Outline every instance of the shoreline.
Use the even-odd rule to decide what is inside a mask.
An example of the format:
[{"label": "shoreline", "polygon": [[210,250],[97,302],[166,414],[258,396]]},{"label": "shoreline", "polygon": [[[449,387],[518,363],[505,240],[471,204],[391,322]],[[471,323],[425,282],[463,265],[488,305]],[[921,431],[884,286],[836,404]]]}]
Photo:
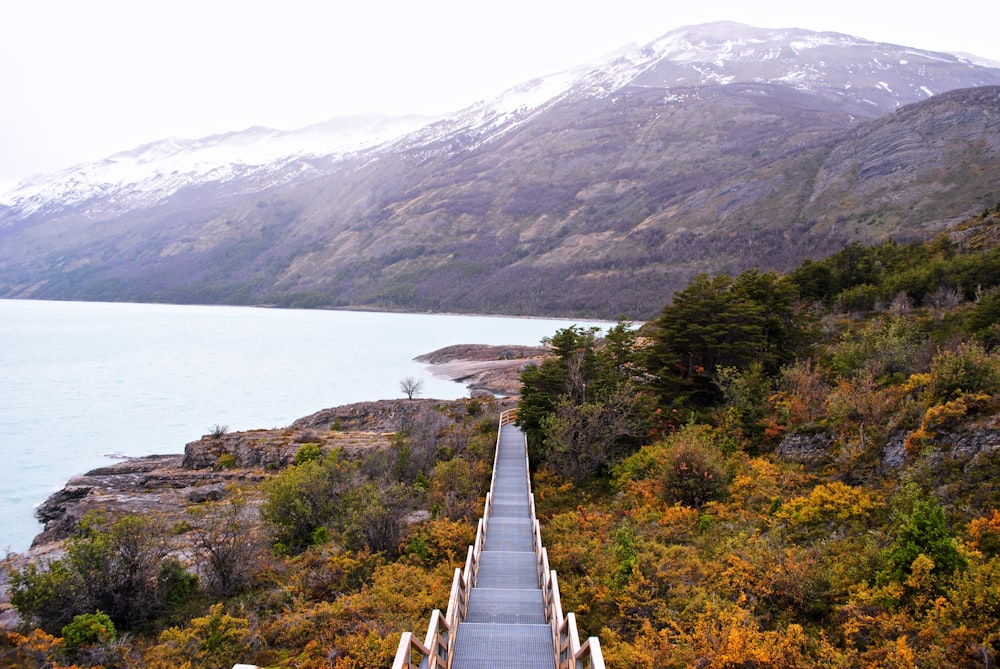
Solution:
[{"label": "shoreline", "polygon": [[436,377],[464,384],[472,396],[485,395],[512,397],[520,394],[520,374],[527,365],[538,365],[548,353],[548,348],[541,346],[452,345],[417,357],[415,361],[425,363],[427,372]]},{"label": "shoreline", "polygon": [[[300,418],[285,427],[210,434],[186,444],[183,452],[134,457],[73,476],[36,508],[43,527],[25,552],[9,552],[0,561],[0,632],[15,629],[20,620],[16,609],[11,604],[11,573],[30,564],[42,563],[63,556],[65,540],[72,536],[81,517],[93,510],[115,517],[134,514],[150,514],[169,525],[180,527],[187,519],[189,506],[224,500],[234,484],[249,491],[250,498],[260,498],[259,484],[272,473],[291,465],[302,443],[315,443],[326,453],[336,448],[348,455],[391,446],[393,436],[404,426],[447,407],[465,416],[472,401],[469,397],[453,400],[425,399],[395,399],[353,403],[325,409]],[[170,534],[173,550],[183,554],[186,546],[184,534]],[[489,398],[489,402],[509,409],[517,403],[514,398]]]},{"label": "shoreline", "polygon": [[[505,346],[471,344],[450,346],[418,356],[415,360],[424,363],[427,373],[437,378],[463,384],[471,397],[487,397],[503,402],[517,401],[520,370],[524,365],[539,360],[546,349],[541,347]],[[117,451],[101,454],[109,463],[68,477],[62,484],[52,487],[45,499],[32,507],[32,515],[39,520],[40,528],[29,547],[22,551],[9,551],[10,556],[20,557],[44,554],[57,542],[44,538],[52,534],[44,516],[55,508],[59,514],[63,511],[67,501],[71,502],[93,491],[95,477],[127,475],[130,479],[147,476],[152,469],[177,468],[192,445],[208,440],[207,435],[186,444],[183,452],[131,455]],[[405,400],[385,399],[352,403],[319,411],[297,419],[282,428],[254,428],[235,431],[223,436],[224,441],[236,435],[253,434],[258,442],[265,436],[303,429],[306,423],[318,416],[333,415],[346,408],[391,405]],[[361,433],[380,433],[388,429],[383,418],[377,424],[357,425]],[[411,405],[459,401],[427,398],[406,399]],[[74,494],[66,497],[67,490],[76,490]],[[512,353],[518,357],[503,358]],[[0,577],[0,589],[5,585]]]},{"label": "shoreline", "polygon": [[[67,303],[85,304],[173,306],[182,307],[205,307],[216,308],[221,307],[287,311],[324,312],[345,312],[371,314],[404,314],[438,316],[534,320],[564,321],[569,322],[614,325],[618,321],[599,317],[555,315],[536,315],[468,312],[390,310],[366,307],[362,305],[333,307],[286,307],[270,304],[229,304],[225,303],[116,301],[72,299],[16,298],[2,297],[0,301],[20,302]],[[645,321],[633,320],[632,323],[639,325]]]}]

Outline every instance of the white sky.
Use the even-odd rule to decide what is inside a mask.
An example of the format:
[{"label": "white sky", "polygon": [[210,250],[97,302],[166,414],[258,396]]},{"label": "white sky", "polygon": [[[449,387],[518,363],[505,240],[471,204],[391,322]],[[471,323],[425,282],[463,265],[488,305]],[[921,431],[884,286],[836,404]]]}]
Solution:
[{"label": "white sky", "polygon": [[870,39],[941,51],[963,51],[1000,61],[1000,5],[993,0],[949,0],[930,12],[877,0],[827,0],[822,8],[810,0],[730,0],[670,2],[663,0],[507,0],[490,4],[453,0],[0,0],[0,193],[32,174],[56,170],[166,137],[198,137],[259,125],[289,130],[352,112],[435,113],[456,110],[528,79],[585,63],[630,43],[643,44],[679,26],[729,19],[767,28],[795,27],[843,32]]}]

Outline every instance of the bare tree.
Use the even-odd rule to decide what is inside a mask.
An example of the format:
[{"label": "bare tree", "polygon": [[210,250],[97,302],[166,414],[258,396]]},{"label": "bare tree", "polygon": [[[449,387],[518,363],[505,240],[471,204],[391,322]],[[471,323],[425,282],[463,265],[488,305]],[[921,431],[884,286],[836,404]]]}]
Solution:
[{"label": "bare tree", "polygon": [[193,534],[194,538],[194,549],[201,562],[201,567],[208,589],[212,594],[223,597],[233,596],[252,586],[258,575],[266,545],[257,516],[257,509],[240,490],[233,486],[227,489],[227,500],[194,508],[190,511],[197,519]]},{"label": "bare tree", "polygon": [[406,377],[400,380],[400,388],[407,398],[412,400],[414,397],[419,395],[423,386],[423,380],[412,377]]}]

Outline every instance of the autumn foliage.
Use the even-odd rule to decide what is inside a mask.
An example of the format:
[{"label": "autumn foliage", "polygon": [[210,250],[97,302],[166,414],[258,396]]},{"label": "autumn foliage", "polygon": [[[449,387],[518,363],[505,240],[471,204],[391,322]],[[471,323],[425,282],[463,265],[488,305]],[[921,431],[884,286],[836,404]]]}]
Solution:
[{"label": "autumn foliage", "polygon": [[[1000,210],[967,221],[957,238],[980,241],[963,245],[945,236],[927,243],[850,246],[831,258],[807,262],[788,275],[750,271],[739,276],[695,277],[653,321],[637,329],[622,321],[604,335],[575,326],[553,333],[549,360],[524,370],[519,422],[529,436],[537,508],[551,566],[558,572],[564,610],[575,611],[584,634],[599,636],[608,666],[623,668],[992,668],[1000,661],[1000,389],[997,315],[1000,251],[981,242],[1000,221]],[[135,562],[156,567],[125,592],[97,579],[75,599],[52,586],[100,573],[101,560],[118,569],[132,545],[163,557],[141,523],[95,525],[74,540],[64,561],[17,575],[13,586],[32,625],[0,638],[0,666],[209,667],[241,662],[310,669],[388,667],[401,631],[422,631],[431,609],[445,607],[453,570],[464,561],[489,479],[496,411],[480,415],[477,409],[399,433],[391,447],[369,459],[314,453],[284,471],[270,472],[261,492],[192,513],[193,524],[215,518],[216,526],[196,533],[203,563],[193,584],[158,559]],[[117,628],[137,610],[127,638],[81,634],[68,646],[61,628],[105,602]],[[128,599],[132,591],[148,593],[149,610]],[[239,550],[249,544],[261,558],[247,561]]]}]

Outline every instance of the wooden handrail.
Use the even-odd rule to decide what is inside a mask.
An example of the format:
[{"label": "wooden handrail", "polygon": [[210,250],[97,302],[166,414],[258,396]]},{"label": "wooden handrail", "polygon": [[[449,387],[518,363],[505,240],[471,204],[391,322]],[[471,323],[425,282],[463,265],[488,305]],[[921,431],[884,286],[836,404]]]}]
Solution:
[{"label": "wooden handrail", "polygon": [[[393,669],[448,669],[450,664],[449,650],[451,645],[451,639],[454,627],[439,610],[435,609],[432,613],[428,628],[427,634],[423,643],[416,639],[412,633],[404,632],[401,638],[393,664]],[[419,659],[414,663],[413,656],[414,651],[419,655]]]},{"label": "wooden handrail", "polygon": [[500,427],[507,424],[515,421],[517,417],[517,409],[516,408],[503,411],[500,416]]},{"label": "wooden handrail", "polygon": [[605,669],[605,665],[599,639],[595,637],[590,637],[581,645],[574,612],[569,613],[558,630],[556,641],[556,663],[557,669]]},{"label": "wooden handrail", "polygon": [[429,656],[430,652],[428,648],[414,637],[411,632],[403,632],[392,667],[392,669],[420,669],[420,660],[413,662],[412,654],[415,650],[423,658]]}]

